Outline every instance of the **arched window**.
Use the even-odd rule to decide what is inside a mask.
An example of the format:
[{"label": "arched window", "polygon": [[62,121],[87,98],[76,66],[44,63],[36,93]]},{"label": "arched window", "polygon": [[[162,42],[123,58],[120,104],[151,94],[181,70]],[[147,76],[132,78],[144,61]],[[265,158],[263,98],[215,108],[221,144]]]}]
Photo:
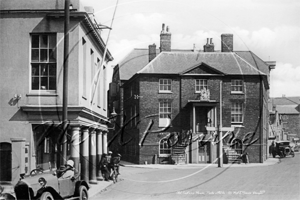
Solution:
[{"label": "arched window", "polygon": [[171,153],[171,148],[169,147],[167,138],[165,138],[161,140],[160,143],[160,147],[159,151],[160,157],[167,156],[169,156]]}]

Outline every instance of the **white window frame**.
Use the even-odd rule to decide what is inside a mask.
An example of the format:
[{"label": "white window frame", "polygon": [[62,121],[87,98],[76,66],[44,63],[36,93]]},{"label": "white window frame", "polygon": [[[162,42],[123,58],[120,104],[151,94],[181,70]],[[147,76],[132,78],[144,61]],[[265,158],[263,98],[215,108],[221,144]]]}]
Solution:
[{"label": "white window frame", "polygon": [[167,99],[161,99],[159,102],[159,127],[165,127],[170,126],[170,121],[172,118],[172,104],[171,100]]},{"label": "white window frame", "polygon": [[207,80],[208,79],[196,79],[195,82],[195,93],[200,93],[202,89],[203,90],[205,87],[206,91],[208,89]]},{"label": "white window frame", "polygon": [[[31,40],[30,47],[30,91],[35,92],[47,92],[54,93],[57,89],[57,49],[56,51],[57,43],[57,37],[56,33],[32,33],[30,36],[30,42]],[[39,42],[38,47],[33,46],[33,37],[35,37],[38,36]],[[47,36],[47,44],[43,46],[41,42],[43,36]],[[33,84],[34,78],[38,82],[37,89]],[[34,54],[35,56],[37,52],[38,56],[38,60],[34,59]],[[42,60],[41,55],[46,55],[46,59]],[[43,85],[43,80],[46,81],[46,85]],[[56,85],[51,87],[51,82]]]},{"label": "white window frame", "polygon": [[159,157],[167,157],[171,155],[172,151],[171,147],[168,146],[168,139],[166,138],[164,138],[160,140],[159,145]]},{"label": "white window frame", "polygon": [[231,82],[231,93],[236,94],[243,94],[244,92],[244,83],[242,79],[232,79]]},{"label": "white window frame", "polygon": [[159,93],[171,93],[172,91],[172,79],[159,79]]},{"label": "white window frame", "polygon": [[242,102],[238,102],[234,101],[236,102],[231,102],[231,123],[234,124],[243,124],[244,116],[244,104]]}]

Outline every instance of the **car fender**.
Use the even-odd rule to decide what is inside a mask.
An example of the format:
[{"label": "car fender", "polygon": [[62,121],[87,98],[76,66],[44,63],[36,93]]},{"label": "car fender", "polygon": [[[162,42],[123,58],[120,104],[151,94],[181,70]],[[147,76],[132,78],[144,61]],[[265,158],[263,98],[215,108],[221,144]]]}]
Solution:
[{"label": "car fender", "polygon": [[49,187],[45,187],[41,194],[45,192],[47,192],[51,193],[54,199],[57,200],[62,200],[65,198],[62,198],[58,192],[52,187],[48,186]]},{"label": "car fender", "polygon": [[88,191],[89,189],[90,188],[88,183],[87,182],[83,180],[80,180],[76,182],[75,189],[75,195],[78,196],[79,194],[79,189],[81,185],[82,187],[82,185],[86,187]]}]

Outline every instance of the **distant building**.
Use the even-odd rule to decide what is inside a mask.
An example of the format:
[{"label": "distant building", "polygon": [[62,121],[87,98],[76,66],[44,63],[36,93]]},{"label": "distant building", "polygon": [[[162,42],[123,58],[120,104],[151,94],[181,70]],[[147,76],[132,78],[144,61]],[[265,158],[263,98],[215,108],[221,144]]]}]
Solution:
[{"label": "distant building", "polygon": [[283,135],[284,136],[279,138],[283,140],[288,140],[296,142],[299,142],[300,134],[300,97],[289,97],[283,96],[281,97],[271,98],[271,100],[273,107],[278,113],[280,119],[282,124]]},{"label": "distant building", "polygon": [[216,161],[217,155],[217,149],[215,143],[215,132],[207,131],[207,127],[217,127],[220,123],[220,107],[222,103],[222,127],[233,127],[234,131],[224,139],[224,152],[229,156],[229,161],[233,161],[238,154],[247,152],[250,158],[250,162],[261,163],[267,159],[268,154],[269,114],[268,110],[269,90],[269,71],[275,67],[275,62],[264,62],[251,51],[233,51],[233,34],[222,34],[221,38],[222,46],[221,51],[215,51],[212,39],[207,39],[207,44],[204,45],[204,51],[190,50],[171,50],[171,33],[163,26],[160,37],[160,49],[156,49],[156,44],[150,45],[148,49],[135,49],[121,62],[116,66],[110,93],[110,111],[118,114],[115,137],[110,139],[109,148],[122,152],[122,158],[135,163],[212,163]]},{"label": "distant building", "polygon": [[[45,170],[59,167],[67,161],[62,160],[61,152],[66,152],[67,156],[75,161],[76,168],[81,170],[81,178],[95,182],[96,175],[96,157],[98,158],[107,151],[106,140],[108,130],[107,97],[105,82],[107,63],[113,59],[109,51],[104,58],[105,44],[101,37],[97,23],[93,18],[93,9],[89,7],[83,7],[79,0],[71,0],[69,42],[68,127],[66,131],[67,141],[57,140],[62,130],[63,73],[64,51],[64,1],[42,0],[30,0],[26,1],[12,0],[1,0],[0,22],[1,26],[0,35],[1,49],[0,53],[1,67],[0,79],[1,83],[0,141],[1,149],[0,181],[18,181],[20,174],[29,174],[31,170],[41,166]],[[103,60],[104,67],[100,68]]]}]

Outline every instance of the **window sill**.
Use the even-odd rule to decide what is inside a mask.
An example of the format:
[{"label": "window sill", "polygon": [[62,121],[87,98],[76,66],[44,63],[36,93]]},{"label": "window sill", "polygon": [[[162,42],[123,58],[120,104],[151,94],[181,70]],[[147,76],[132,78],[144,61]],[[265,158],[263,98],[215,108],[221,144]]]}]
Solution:
[{"label": "window sill", "polygon": [[231,91],[231,94],[238,94],[243,95],[245,93],[241,91]]},{"label": "window sill", "polygon": [[239,127],[243,128],[243,126],[244,128],[243,123],[233,123],[235,124],[231,123],[231,126],[234,127]]},{"label": "window sill", "polygon": [[166,157],[164,158],[171,156],[171,154],[159,154],[159,157]]},{"label": "window sill", "polygon": [[172,94],[174,92],[170,91],[159,91],[159,94]]},{"label": "window sill", "polygon": [[52,96],[56,97],[59,95],[57,93],[45,92],[41,92],[39,93],[32,93],[26,94],[26,98],[27,97],[33,96],[32,97],[36,96],[40,96],[51,97]]}]

